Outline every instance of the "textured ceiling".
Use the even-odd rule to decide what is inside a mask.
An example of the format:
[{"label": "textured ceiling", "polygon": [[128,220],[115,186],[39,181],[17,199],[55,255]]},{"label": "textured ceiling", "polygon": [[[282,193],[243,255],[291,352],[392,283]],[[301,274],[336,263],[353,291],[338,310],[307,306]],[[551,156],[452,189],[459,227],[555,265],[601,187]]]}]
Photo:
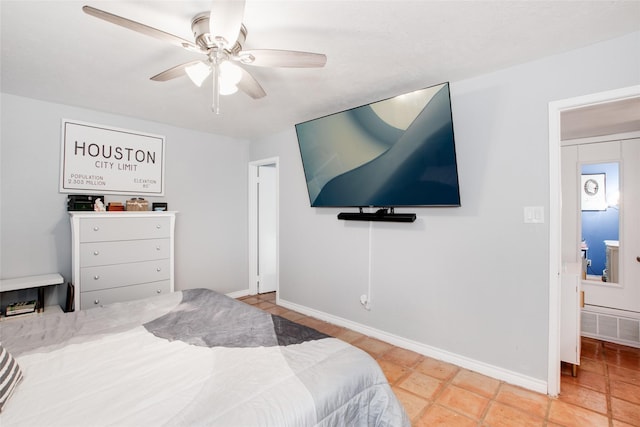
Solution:
[{"label": "textured ceiling", "polygon": [[161,41],[94,18],[83,13],[81,7],[88,4],[191,40],[190,22],[193,15],[209,9],[209,1],[11,1],[1,0],[1,88],[3,92],[139,118],[238,138],[254,138],[290,128],[296,123],[373,101],[446,81],[455,81],[584,46],[640,30],[640,1],[329,1],[301,0],[279,1],[247,0],[244,22],[249,31],[245,49],[287,49],[325,53],[328,58],[326,67],[319,69],[284,69],[250,68],[267,93],[265,98],[254,100],[242,93],[221,98],[221,115],[211,113],[211,82],[196,88],[186,76],[163,83],[149,80],[152,75],[178,64],[200,58],[195,54]]}]

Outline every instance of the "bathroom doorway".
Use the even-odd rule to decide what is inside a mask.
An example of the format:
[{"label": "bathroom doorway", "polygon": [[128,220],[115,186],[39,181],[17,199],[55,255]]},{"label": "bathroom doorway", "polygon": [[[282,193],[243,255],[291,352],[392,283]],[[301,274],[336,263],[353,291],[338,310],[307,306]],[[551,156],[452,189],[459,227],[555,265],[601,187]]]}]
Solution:
[{"label": "bathroom doorway", "polygon": [[279,158],[271,158],[249,163],[249,216],[249,293],[253,295],[277,291],[279,280],[278,256],[279,252],[278,232],[279,224],[279,211],[278,207],[279,193]]},{"label": "bathroom doorway", "polygon": [[618,162],[598,163],[582,164],[580,189],[581,197],[580,217],[581,229],[582,279],[591,281],[615,284],[620,283],[619,268],[620,207],[619,201],[620,195],[619,179],[620,175],[620,166]]}]

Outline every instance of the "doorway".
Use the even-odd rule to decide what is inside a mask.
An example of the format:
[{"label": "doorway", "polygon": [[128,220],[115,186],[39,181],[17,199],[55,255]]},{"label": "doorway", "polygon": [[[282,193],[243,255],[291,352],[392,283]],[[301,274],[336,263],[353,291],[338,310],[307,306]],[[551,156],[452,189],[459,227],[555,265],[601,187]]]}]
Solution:
[{"label": "doorway", "polygon": [[278,266],[279,254],[279,240],[278,236],[279,224],[279,158],[270,158],[249,163],[249,271],[249,293],[253,295],[277,291],[279,282],[279,270]]},{"label": "doorway", "polygon": [[[622,105],[627,101],[636,102],[640,97],[640,85],[575,98],[551,102],[549,106],[549,163],[550,183],[549,192],[550,196],[549,207],[549,257],[549,344],[547,389],[550,396],[557,396],[560,391],[560,335],[561,301],[560,284],[563,265],[563,247],[562,242],[563,212],[561,152],[561,141],[563,133],[572,130],[570,121],[561,119],[561,113],[584,109],[582,112],[598,114],[598,106],[608,103],[612,105]],[[638,126],[637,118],[629,118],[622,114],[609,115],[610,120],[601,120],[604,116],[596,120],[587,120],[583,117],[575,123],[586,123],[590,126],[594,123],[609,127],[605,134],[624,133],[631,132],[627,126]],[[577,312],[580,307],[573,307]],[[588,129],[592,134],[594,130]]]}]

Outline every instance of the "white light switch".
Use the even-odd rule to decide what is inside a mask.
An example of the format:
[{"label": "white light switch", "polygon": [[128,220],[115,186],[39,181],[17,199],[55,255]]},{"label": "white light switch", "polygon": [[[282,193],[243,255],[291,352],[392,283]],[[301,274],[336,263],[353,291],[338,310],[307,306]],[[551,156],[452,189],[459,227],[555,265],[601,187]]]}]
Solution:
[{"label": "white light switch", "polygon": [[524,223],[544,223],[544,206],[534,206],[532,207],[524,207]]}]

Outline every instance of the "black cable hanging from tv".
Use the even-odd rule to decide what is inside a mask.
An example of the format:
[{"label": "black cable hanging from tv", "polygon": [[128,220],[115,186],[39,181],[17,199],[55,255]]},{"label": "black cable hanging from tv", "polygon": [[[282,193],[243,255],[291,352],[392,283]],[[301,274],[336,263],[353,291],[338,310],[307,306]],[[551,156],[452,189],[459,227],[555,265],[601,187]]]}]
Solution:
[{"label": "black cable hanging from tv", "polygon": [[355,221],[367,221],[390,222],[414,222],[416,219],[416,213],[394,213],[394,207],[387,207],[378,209],[375,213],[369,213],[363,212],[363,207],[359,207],[359,212],[342,212],[338,214],[337,218],[342,220]]}]

